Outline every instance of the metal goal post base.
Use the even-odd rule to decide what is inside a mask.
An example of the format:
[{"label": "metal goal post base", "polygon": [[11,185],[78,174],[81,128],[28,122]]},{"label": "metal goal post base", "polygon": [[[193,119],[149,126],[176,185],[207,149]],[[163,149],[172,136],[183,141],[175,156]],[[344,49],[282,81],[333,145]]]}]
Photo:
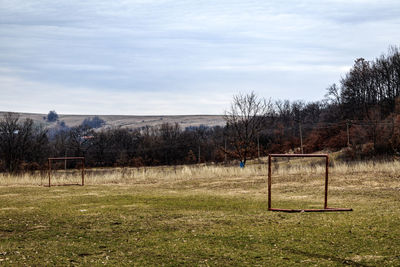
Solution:
[{"label": "metal goal post base", "polygon": [[[293,213],[296,212],[326,212],[349,211],[354,211],[350,208],[329,208],[327,203],[328,201],[328,187],[329,165],[329,154],[269,154],[268,157],[268,211],[285,212]],[[324,209],[288,209],[272,208],[272,203],[271,199],[272,191],[271,192],[272,184],[272,174],[271,161],[272,157],[314,157],[325,158],[325,188],[324,205]]]},{"label": "metal goal post base", "polygon": [[336,208],[318,209],[282,209],[272,208],[268,210],[270,211],[283,212],[293,213],[298,212],[329,212],[346,211],[354,211],[350,208]]}]

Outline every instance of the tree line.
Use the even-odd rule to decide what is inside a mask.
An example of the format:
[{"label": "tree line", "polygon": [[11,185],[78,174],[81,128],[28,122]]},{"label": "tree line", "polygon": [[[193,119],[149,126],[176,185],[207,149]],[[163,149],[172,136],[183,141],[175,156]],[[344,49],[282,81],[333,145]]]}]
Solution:
[{"label": "tree line", "polygon": [[98,130],[104,122],[97,118],[85,120],[80,126],[70,128],[61,123],[55,128],[47,129],[34,124],[32,120],[21,121],[18,115],[10,113],[5,115],[0,121],[0,170],[11,172],[44,168],[48,157],[85,156],[87,166],[100,167],[123,166],[143,166],[189,164],[204,162],[224,162],[238,159],[244,166],[247,160],[272,153],[309,153],[326,149],[333,150],[345,149],[345,154],[350,160],[380,155],[400,155],[400,54],[398,47],[391,47],[387,53],[370,62],[362,58],[356,59],[352,68],[339,82],[328,87],[326,97],[320,101],[312,102],[280,100],[276,101],[259,97],[254,93],[234,95],[231,107],[225,112],[226,125],[222,127],[211,127],[203,126],[182,128],[179,124],[165,123],[159,126],[135,129],[117,128]]},{"label": "tree line", "polygon": [[46,129],[34,125],[32,120],[28,119],[22,122],[17,114],[7,113],[0,122],[0,167],[2,171],[12,172],[45,169],[48,157],[85,156],[86,165],[90,167],[103,167],[126,166],[138,167],[143,166],[191,164],[205,162],[220,162],[224,160],[224,154],[220,149],[224,136],[224,127],[193,126],[182,129],[179,124],[166,123],[155,127],[143,127],[138,129],[116,128],[97,130],[84,123],[75,127],[59,127],[55,130]]}]

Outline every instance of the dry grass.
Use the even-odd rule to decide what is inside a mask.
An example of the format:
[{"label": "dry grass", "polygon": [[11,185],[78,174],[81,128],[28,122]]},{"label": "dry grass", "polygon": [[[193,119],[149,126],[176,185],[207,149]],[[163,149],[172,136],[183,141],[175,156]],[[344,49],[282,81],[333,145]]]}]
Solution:
[{"label": "dry grass", "polygon": [[[223,196],[240,196],[265,199],[267,194],[267,182],[268,164],[252,162],[243,169],[235,166],[207,165],[149,167],[135,168],[106,168],[88,169],[85,173],[85,186],[112,185],[129,189],[133,186],[143,191],[152,192],[152,191],[188,194],[211,194]],[[343,199],[355,199],[360,194],[383,194],[390,191],[400,191],[400,162],[396,161],[375,163],[374,161],[350,163],[332,161],[329,170],[329,205],[346,208],[351,200],[343,203]],[[289,201],[292,208],[321,208],[323,202],[325,166],[324,160],[318,159],[282,159],[273,162],[272,175],[272,202]],[[48,186],[47,172],[42,173],[38,172],[16,176],[0,174],[0,186]],[[52,185],[58,185],[77,184],[81,182],[80,170],[52,171]],[[297,207],[296,200],[301,200],[303,207]]]},{"label": "dry grass", "polygon": [[[135,168],[109,168],[87,169],[85,173],[85,185],[105,185],[109,184],[128,185],[139,185],[164,188],[206,190],[214,190],[235,187],[235,183],[240,190],[264,191],[267,178],[268,166],[263,163],[259,164],[253,163],[242,169],[235,166],[207,165],[147,167]],[[400,188],[400,161],[380,162],[368,161],[352,163],[334,162],[329,169],[330,175],[330,184],[331,188],[357,186],[359,187]],[[322,185],[324,181],[325,165],[322,160],[306,159],[300,159],[288,160],[273,161],[273,184],[277,187],[289,184],[293,187],[307,185]],[[48,184],[48,177],[46,172],[40,172],[17,175],[0,174],[0,186],[9,186],[24,185],[31,186]],[[76,183],[81,183],[80,170],[52,171],[52,185],[58,185]]]}]

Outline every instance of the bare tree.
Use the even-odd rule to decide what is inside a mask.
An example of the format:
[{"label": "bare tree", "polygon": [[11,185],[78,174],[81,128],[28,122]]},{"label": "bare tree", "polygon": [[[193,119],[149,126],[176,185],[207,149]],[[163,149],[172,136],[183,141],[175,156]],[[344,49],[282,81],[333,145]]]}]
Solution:
[{"label": "bare tree", "polygon": [[[253,150],[255,150],[257,137],[261,130],[267,117],[271,117],[273,113],[273,106],[270,100],[261,99],[253,92],[246,94],[238,94],[233,97],[233,101],[229,110],[225,112],[224,117],[229,134],[229,139],[235,151],[235,156],[239,159],[243,166],[245,166],[247,160],[251,155]],[[227,150],[225,153],[229,153]]]},{"label": "bare tree", "polygon": [[18,114],[10,113],[6,113],[0,121],[0,161],[4,161],[4,167],[7,172],[15,172],[19,170],[21,162],[38,162],[43,160],[43,153],[47,144],[46,130],[34,126],[33,121],[30,119],[20,122]]},{"label": "bare tree", "polygon": [[81,125],[80,126],[74,127],[69,131],[68,144],[68,148],[71,149],[74,156],[86,156],[86,153],[93,144],[93,141],[94,133],[93,129],[87,126]]}]

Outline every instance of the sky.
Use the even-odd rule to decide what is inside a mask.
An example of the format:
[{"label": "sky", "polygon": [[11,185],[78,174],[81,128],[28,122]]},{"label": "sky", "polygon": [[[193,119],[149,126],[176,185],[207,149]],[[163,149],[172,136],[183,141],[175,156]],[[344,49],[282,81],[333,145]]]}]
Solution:
[{"label": "sky", "polygon": [[380,0],[290,0],[275,1],[259,0],[130,0],[60,0],[0,0],[0,111],[46,113],[50,110],[55,110],[60,114],[183,115],[204,114],[222,114],[228,108],[234,95],[253,91],[262,98],[316,101],[323,98],[329,85],[339,82],[358,57],[372,60],[388,50],[390,45],[400,45],[400,2]]}]

